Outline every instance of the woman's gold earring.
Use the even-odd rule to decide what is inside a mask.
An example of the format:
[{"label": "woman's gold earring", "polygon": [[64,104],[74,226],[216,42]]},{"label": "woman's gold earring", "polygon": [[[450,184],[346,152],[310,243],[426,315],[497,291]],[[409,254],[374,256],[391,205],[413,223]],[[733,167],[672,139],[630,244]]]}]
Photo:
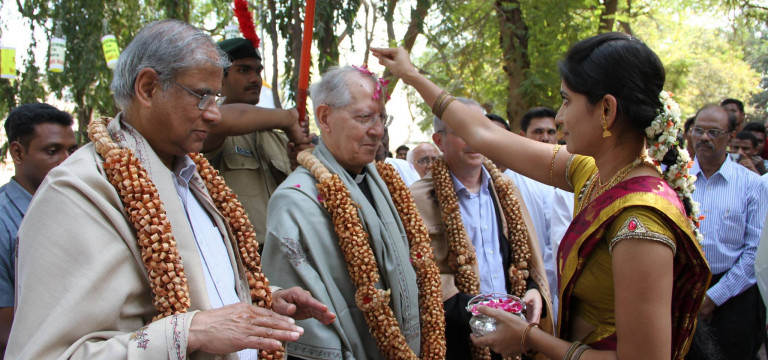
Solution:
[{"label": "woman's gold earring", "polygon": [[606,138],[612,135],[610,131],[607,128],[607,122],[605,116],[605,114],[603,114],[602,123],[603,132],[602,135],[603,138]]}]

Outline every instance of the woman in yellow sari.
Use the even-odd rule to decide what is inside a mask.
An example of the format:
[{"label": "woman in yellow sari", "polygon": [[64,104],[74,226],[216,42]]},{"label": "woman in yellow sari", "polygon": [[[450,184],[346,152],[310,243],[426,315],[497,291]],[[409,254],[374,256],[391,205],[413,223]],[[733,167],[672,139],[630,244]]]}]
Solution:
[{"label": "woman in yellow sari", "polygon": [[[620,33],[606,33],[584,40],[574,45],[560,64],[562,104],[556,119],[567,135],[567,150],[502,131],[481,115],[477,115],[417,72],[404,49],[373,49],[373,54],[397,76],[417,90],[434,112],[473,148],[499,163],[533,179],[574,192],[576,199],[575,217],[558,250],[558,266],[560,305],[558,339],[503,311],[484,307],[483,312],[499,321],[497,331],[473,341],[505,356],[537,353],[552,359],[682,359],[688,350],[699,310],[711,275],[697,241],[697,210],[690,196],[694,179],[688,176],[689,156],[675,141],[681,125],[677,106],[662,89],[666,73],[656,54],[636,38]],[[666,169],[662,174],[659,164],[664,164]]]}]

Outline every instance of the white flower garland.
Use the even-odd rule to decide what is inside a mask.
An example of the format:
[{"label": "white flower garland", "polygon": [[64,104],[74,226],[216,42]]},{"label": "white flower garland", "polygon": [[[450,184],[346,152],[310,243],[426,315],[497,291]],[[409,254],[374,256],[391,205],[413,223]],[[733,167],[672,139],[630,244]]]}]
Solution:
[{"label": "white flower garland", "polygon": [[648,154],[658,166],[669,150],[676,145],[678,149],[678,155],[675,163],[667,168],[663,173],[663,177],[675,191],[681,200],[689,199],[692,210],[688,215],[689,221],[694,231],[697,241],[701,244],[703,237],[699,230],[699,221],[703,219],[699,214],[699,204],[692,199],[692,194],[695,189],[694,183],[697,177],[688,173],[688,169],[692,167],[693,163],[687,150],[678,143],[677,136],[684,128],[679,105],[672,99],[673,93],[664,90],[658,95],[662,106],[658,111],[658,115],[645,130],[649,145]]}]

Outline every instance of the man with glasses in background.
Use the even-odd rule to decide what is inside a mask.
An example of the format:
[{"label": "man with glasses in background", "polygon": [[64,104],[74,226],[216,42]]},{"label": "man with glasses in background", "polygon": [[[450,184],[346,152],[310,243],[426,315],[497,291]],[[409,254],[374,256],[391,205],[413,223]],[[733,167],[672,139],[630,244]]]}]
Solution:
[{"label": "man with glasses in background", "polygon": [[440,152],[436,145],[432,143],[426,143],[426,142],[418,145],[406,155],[409,163],[411,163],[421,178],[423,178],[428,173],[433,162],[440,156]]},{"label": "man with glasses in background", "polygon": [[757,290],[754,264],[756,251],[768,207],[764,200],[768,197],[768,185],[755,173],[733,161],[728,155],[727,148],[738,125],[737,116],[716,105],[709,105],[699,110],[690,131],[696,154],[690,173],[696,177],[693,199],[700,204],[700,213],[706,218],[701,221],[700,230],[703,236],[702,247],[714,275],[699,315],[713,327],[720,349],[727,359],[754,359],[765,335],[765,308]]},{"label": "man with glasses in background", "polygon": [[[410,262],[409,246],[405,231],[387,187],[373,162],[389,119],[385,110],[386,86],[365,67],[348,66],[329,70],[310,89],[316,123],[321,133],[321,140],[310,155],[305,153],[299,155],[300,166],[276,190],[269,201],[266,239],[263,259],[265,272],[273,285],[284,287],[298,286],[308,290],[318,300],[328,305],[339,316],[333,327],[313,321],[298,321],[305,331],[300,341],[289,343],[287,347],[290,356],[307,359],[382,359],[383,355],[373,337],[357,298],[360,279],[352,279],[344,257],[364,251],[364,246],[371,246],[375,263],[364,273],[380,275],[375,287],[390,292],[391,300],[385,306],[390,307],[398,324],[389,330],[402,332],[408,346],[418,357],[422,336],[419,316],[418,287],[415,270]],[[345,215],[334,212],[333,218],[323,203],[328,193],[321,194],[318,189],[318,178],[324,169],[339,177],[355,206]],[[364,242],[355,241],[342,249],[339,238],[351,231],[358,218],[367,236]],[[335,187],[334,199],[347,197],[341,189]]]}]

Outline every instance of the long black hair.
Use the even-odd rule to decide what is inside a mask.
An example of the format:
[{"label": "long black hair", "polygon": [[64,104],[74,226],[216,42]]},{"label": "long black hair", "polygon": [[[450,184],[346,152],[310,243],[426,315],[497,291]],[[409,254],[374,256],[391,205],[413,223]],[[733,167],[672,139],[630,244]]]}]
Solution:
[{"label": "long black hair", "polygon": [[617,99],[617,120],[630,123],[631,128],[643,133],[657,115],[661,106],[659,96],[665,81],[665,70],[658,56],[640,40],[624,33],[612,32],[600,34],[576,43],[568,52],[564,60],[559,63],[561,77],[570,89],[586,96],[589,102],[594,105],[609,93]]},{"label": "long black hair", "polygon": [[[617,121],[628,124],[629,128],[645,136],[645,130],[662,111],[662,104],[659,96],[663,89],[666,74],[661,60],[650,48],[637,38],[623,33],[612,32],[597,35],[576,43],[567,53],[565,59],[559,63],[560,74],[566,85],[575,92],[585,95],[590,104],[595,105],[606,95],[610,94],[617,99]],[[660,163],[667,166],[667,171],[680,160],[679,156],[681,141],[669,148]],[[688,215],[693,213],[692,198],[678,193]],[[652,144],[658,142],[661,132],[648,141]],[[663,177],[667,179],[666,172]]]}]

